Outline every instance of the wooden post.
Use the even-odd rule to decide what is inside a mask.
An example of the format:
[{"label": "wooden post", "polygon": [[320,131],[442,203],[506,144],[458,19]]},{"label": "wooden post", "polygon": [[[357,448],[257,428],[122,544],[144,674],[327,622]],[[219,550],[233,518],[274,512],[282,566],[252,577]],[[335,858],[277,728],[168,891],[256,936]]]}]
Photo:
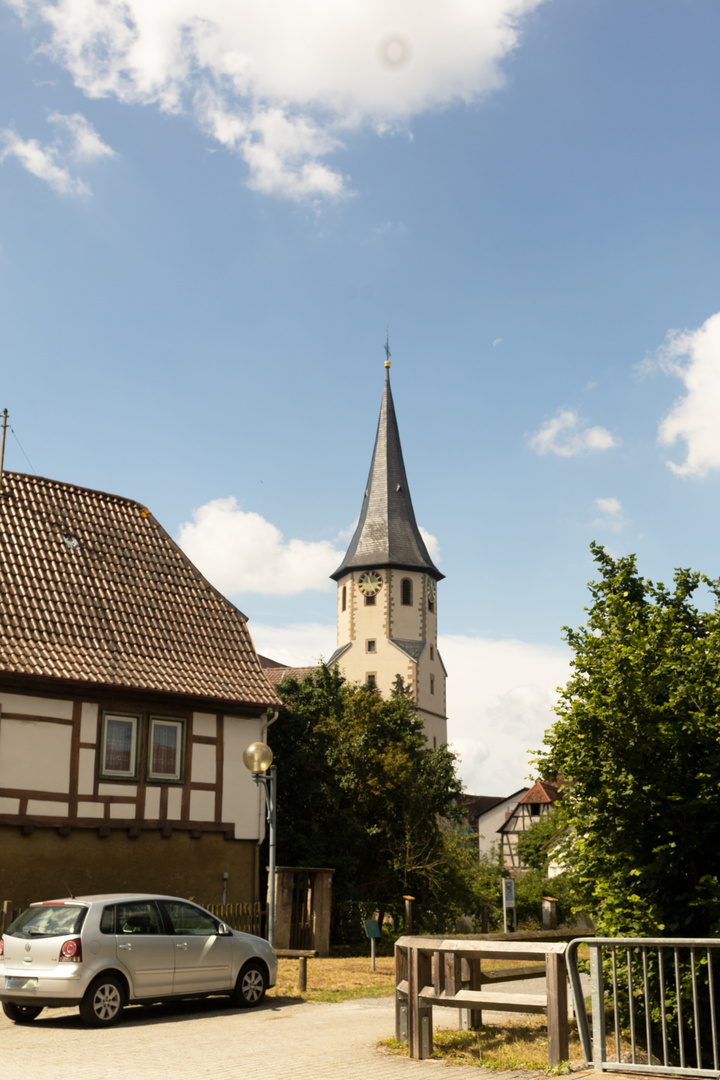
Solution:
[{"label": "wooden post", "polygon": [[556,1065],[569,1058],[569,1039],[567,993],[567,971],[564,956],[556,953],[546,955],[547,1020],[548,1026],[548,1065]]},{"label": "wooden post", "polygon": [[299,960],[298,989],[304,992],[307,988],[307,957],[301,956]]},{"label": "wooden post", "polygon": [[[481,968],[481,959],[474,959],[469,961],[470,971],[470,978],[469,989],[476,991],[481,991],[482,987]],[[479,1030],[482,1025],[482,1010],[470,1010],[469,1017],[469,1024],[470,1030]]]},{"label": "wooden post", "polygon": [[418,1060],[429,1057],[432,1052],[432,1006],[420,1006],[420,993],[423,987],[432,984],[432,960],[430,954],[419,949],[410,947],[408,951],[408,1023],[409,1057]]}]

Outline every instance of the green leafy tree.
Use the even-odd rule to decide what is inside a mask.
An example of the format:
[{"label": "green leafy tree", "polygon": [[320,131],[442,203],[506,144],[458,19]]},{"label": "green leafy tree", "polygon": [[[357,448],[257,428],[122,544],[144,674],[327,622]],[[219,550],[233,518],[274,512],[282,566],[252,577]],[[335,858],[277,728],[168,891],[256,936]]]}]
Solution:
[{"label": "green leafy tree", "polygon": [[[546,748],[538,760],[544,777],[566,776],[563,802],[558,813],[564,824],[565,862],[594,915],[599,930],[606,935],[709,936],[720,932],[720,899],[718,841],[720,815],[720,582],[683,569],[675,573],[673,590],[639,577],[634,557],[613,559],[601,546],[591,546],[602,577],[590,585],[592,600],[585,627],[564,631],[574,652],[573,673],[556,707],[559,718],[545,736]],[[700,611],[692,597],[702,583],[714,599],[712,611]]]},{"label": "green leafy tree", "polygon": [[517,854],[524,865],[531,869],[536,869],[546,871],[553,852],[548,849],[547,845],[562,832],[564,825],[557,809],[551,809],[540,816],[536,823],[518,836],[517,847]]},{"label": "green leafy tree", "polygon": [[455,757],[446,747],[428,748],[411,699],[401,679],[397,680],[392,698],[386,700],[372,687],[348,685],[338,671],[324,666],[303,682],[287,678],[279,687],[285,706],[270,734],[278,769],[278,861],[287,865],[334,867],[333,894],[335,903],[362,901],[402,909],[402,895],[414,895],[416,919],[441,925],[476,903],[469,853],[472,842],[453,832],[452,821],[461,818],[452,798],[461,788],[455,769]]}]

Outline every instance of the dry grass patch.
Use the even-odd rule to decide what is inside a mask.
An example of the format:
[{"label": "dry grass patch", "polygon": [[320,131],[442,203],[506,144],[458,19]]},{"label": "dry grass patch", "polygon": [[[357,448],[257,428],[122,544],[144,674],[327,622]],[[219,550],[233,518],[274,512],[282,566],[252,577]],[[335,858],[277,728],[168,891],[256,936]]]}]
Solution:
[{"label": "dry grass patch", "polygon": [[[467,1031],[437,1028],[433,1034],[433,1058],[443,1060],[447,1063],[481,1067],[496,1070],[510,1070],[525,1069],[552,1075],[571,1072],[571,1062],[564,1062],[558,1067],[548,1068],[548,1042],[546,1020],[537,1017],[509,1018],[501,1024],[484,1025],[479,1031]],[[569,1053],[573,1066],[580,1067],[584,1060],[574,1023],[571,1031]],[[407,1054],[407,1047],[391,1039],[381,1043],[389,1052]]]},{"label": "dry grass patch", "polygon": [[276,986],[267,993],[273,997],[289,997],[321,1001],[341,1001],[355,998],[392,996],[394,992],[394,959],[390,957],[380,957],[376,959],[376,972],[371,971],[370,957],[354,958],[312,958],[307,960],[307,990],[303,992],[298,991],[298,960],[281,958],[278,962],[278,976]]}]

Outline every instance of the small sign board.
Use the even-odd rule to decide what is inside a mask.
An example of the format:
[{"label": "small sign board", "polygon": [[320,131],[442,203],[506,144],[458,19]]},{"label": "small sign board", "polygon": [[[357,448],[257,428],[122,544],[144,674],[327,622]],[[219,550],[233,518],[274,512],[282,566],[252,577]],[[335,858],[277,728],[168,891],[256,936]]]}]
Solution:
[{"label": "small sign board", "polygon": [[364,926],[367,937],[371,939],[381,939],[381,931],[377,920],[368,919],[364,921]]},{"label": "small sign board", "polygon": [[503,893],[504,907],[508,908],[515,907],[515,881],[511,878],[503,878]]}]

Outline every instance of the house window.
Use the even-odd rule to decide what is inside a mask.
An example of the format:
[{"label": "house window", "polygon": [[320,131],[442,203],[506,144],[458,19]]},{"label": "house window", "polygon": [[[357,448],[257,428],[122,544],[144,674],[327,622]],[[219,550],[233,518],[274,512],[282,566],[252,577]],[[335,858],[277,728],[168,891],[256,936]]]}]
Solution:
[{"label": "house window", "polygon": [[103,715],[101,743],[101,775],[105,777],[118,778],[137,779],[138,769],[138,736],[140,717],[135,715],[107,713]]},{"label": "house window", "polygon": [[374,595],[370,596],[366,595],[365,598],[365,606],[375,606],[376,601],[376,597]]},{"label": "house window", "polygon": [[369,653],[376,653],[376,639],[371,639],[366,641],[366,651]]},{"label": "house window", "polygon": [[403,578],[401,582],[401,604],[404,606],[411,606],[413,601],[413,584],[411,579],[407,578]]},{"label": "house window", "polygon": [[435,678],[432,674],[430,677],[430,693],[434,695],[435,691]]},{"label": "house window", "polygon": [[530,803],[530,811],[532,816],[539,816],[541,812],[541,805],[538,803]]},{"label": "house window", "polygon": [[184,730],[184,722],[181,720],[153,717],[150,722],[148,757],[148,780],[177,781],[182,780]]},{"label": "house window", "polygon": [[347,587],[343,585],[342,590],[341,608],[343,612],[346,610],[347,604]]},{"label": "house window", "polygon": [[428,608],[429,612],[434,613],[435,610],[434,599],[428,599]]},{"label": "house window", "polygon": [[366,684],[369,689],[377,689],[376,674],[374,673],[369,673],[366,677]]},{"label": "house window", "polygon": [[431,644],[430,646],[430,659],[433,660],[434,660],[434,648]]}]

